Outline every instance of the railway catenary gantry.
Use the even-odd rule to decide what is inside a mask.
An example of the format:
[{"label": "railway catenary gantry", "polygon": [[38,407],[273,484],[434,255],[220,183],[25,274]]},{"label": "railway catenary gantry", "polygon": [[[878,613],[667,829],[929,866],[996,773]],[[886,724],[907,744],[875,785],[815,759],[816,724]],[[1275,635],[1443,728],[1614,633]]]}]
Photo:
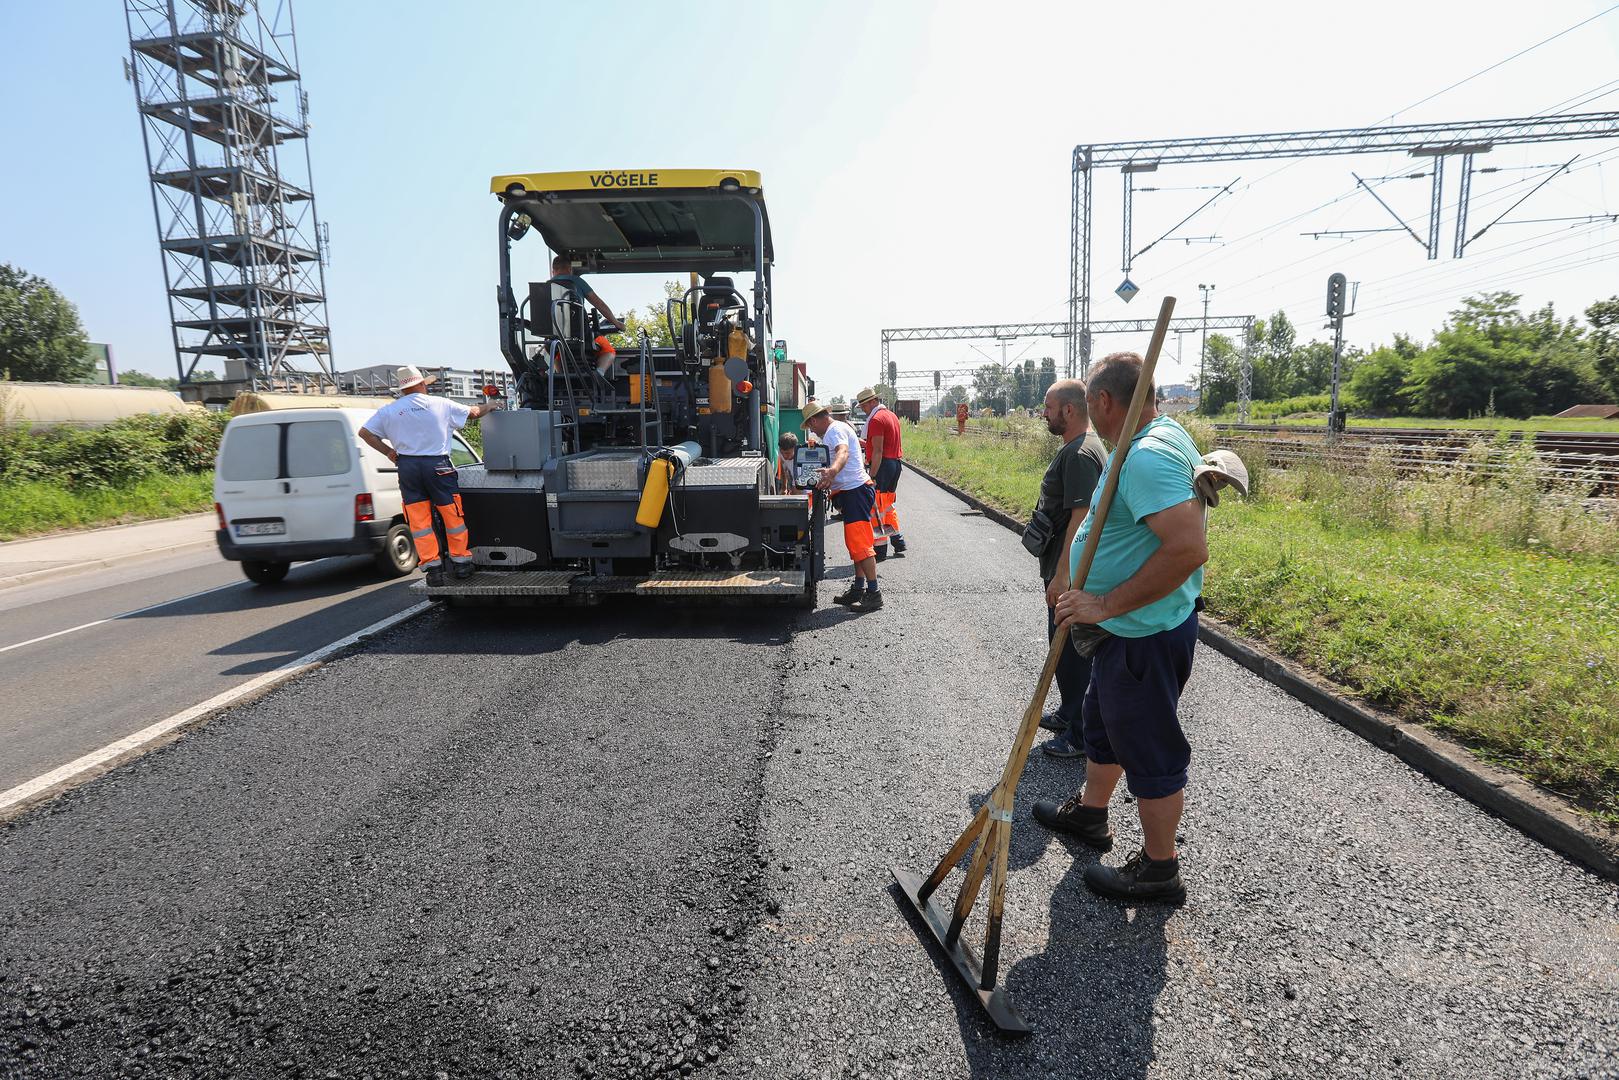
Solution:
[{"label": "railway catenary gantry", "polygon": [[[1028,337],[1070,338],[1074,328],[1067,321],[1009,324],[968,324],[948,326],[888,328],[881,329],[880,367],[877,381],[896,386],[902,382],[931,381],[934,376],[970,376],[979,368],[923,369],[899,370],[891,365],[891,344],[901,341],[944,340],[1005,340]],[[1251,352],[1249,342],[1254,321],[1254,315],[1176,317],[1170,320],[1169,332],[1180,333],[1206,330],[1236,332],[1243,344],[1239,411],[1246,415],[1247,389],[1251,379]],[[1095,322],[1090,327],[1091,334],[1146,334],[1154,330],[1154,319],[1126,319]]]},{"label": "railway catenary gantry", "polygon": [[[1437,259],[1445,158],[1461,157],[1454,257],[1461,258],[1468,243],[1467,213],[1475,156],[1505,145],[1524,145],[1581,140],[1619,139],[1619,111],[1441,123],[1376,126],[1281,133],[1211,136],[1077,145],[1072,154],[1069,307],[1065,354],[1068,375],[1087,371],[1091,355],[1091,338],[1099,324],[1091,322],[1093,173],[1100,168],[1119,168],[1124,180],[1124,221],[1130,222],[1134,175],[1169,165],[1354,155],[1398,151],[1433,160],[1433,183],[1425,248],[1429,259]],[[1123,249],[1127,275],[1133,253],[1127,223]]]}]

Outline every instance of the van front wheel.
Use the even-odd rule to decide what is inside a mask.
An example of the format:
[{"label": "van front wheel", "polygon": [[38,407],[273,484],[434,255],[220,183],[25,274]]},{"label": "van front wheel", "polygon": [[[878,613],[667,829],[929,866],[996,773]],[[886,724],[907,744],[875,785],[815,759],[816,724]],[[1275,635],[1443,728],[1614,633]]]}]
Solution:
[{"label": "van front wheel", "polygon": [[384,575],[396,577],[407,575],[416,569],[418,562],[418,557],[407,525],[400,523],[394,525],[386,536],[382,549],[376,553],[375,560],[378,568]]},{"label": "van front wheel", "polygon": [[244,574],[250,581],[260,585],[272,585],[280,582],[289,574],[290,562],[244,561],[242,567]]}]

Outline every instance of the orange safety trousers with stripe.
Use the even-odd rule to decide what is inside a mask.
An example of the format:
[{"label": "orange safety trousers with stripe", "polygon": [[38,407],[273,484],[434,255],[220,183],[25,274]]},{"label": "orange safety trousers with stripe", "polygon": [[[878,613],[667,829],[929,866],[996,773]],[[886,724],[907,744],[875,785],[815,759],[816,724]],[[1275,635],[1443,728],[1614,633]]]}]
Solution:
[{"label": "orange safety trousers with stripe", "polygon": [[470,562],[472,558],[456,472],[447,456],[423,457],[401,455],[398,459],[400,486],[407,521],[421,566],[427,570],[441,565],[441,553],[433,521],[435,510],[444,526],[449,557],[454,562]]}]

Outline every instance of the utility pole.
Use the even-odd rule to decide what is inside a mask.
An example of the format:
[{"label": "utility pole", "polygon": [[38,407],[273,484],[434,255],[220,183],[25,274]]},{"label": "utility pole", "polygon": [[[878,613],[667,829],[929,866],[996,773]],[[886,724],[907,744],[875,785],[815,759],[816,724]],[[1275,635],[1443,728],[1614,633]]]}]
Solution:
[{"label": "utility pole", "polygon": [[1216,286],[1212,284],[1201,284],[1197,286],[1202,292],[1203,313],[1202,344],[1200,354],[1200,361],[1198,389],[1199,393],[1198,412],[1208,416],[1206,398],[1206,360],[1207,354],[1208,316],[1210,301],[1210,295]]}]

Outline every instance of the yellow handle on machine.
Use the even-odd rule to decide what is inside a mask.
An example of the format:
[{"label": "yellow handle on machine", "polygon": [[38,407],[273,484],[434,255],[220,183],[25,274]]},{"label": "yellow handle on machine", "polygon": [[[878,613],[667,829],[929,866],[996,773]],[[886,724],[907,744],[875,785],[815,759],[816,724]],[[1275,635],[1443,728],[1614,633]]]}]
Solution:
[{"label": "yellow handle on machine", "polygon": [[637,524],[649,529],[655,529],[659,526],[667,502],[675,464],[664,458],[655,458],[649,464],[636,518]]}]

